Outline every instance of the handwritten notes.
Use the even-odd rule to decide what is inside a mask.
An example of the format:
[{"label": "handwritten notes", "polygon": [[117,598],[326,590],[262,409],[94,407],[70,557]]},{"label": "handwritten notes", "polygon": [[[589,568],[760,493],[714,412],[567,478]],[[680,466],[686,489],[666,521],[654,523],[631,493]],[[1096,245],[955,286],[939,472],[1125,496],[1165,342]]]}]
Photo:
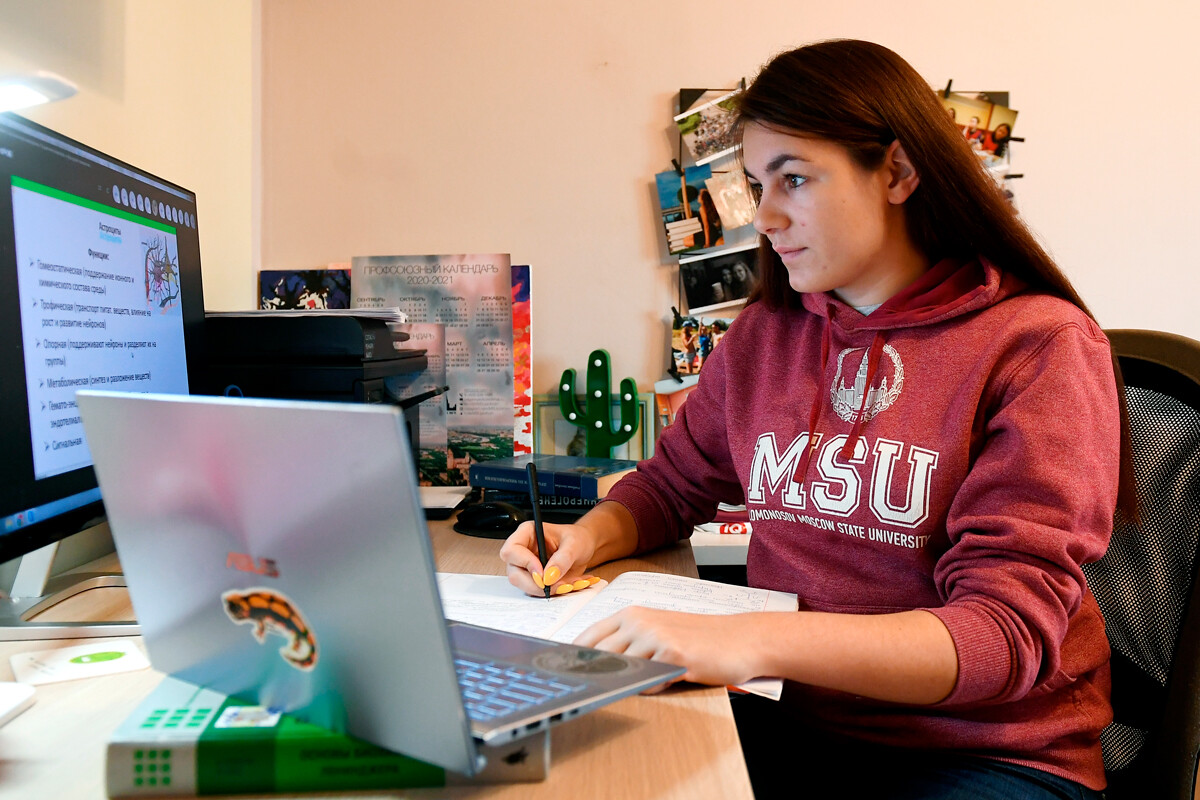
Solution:
[{"label": "handwritten notes", "polygon": [[[796,596],[792,594],[725,584],[662,573],[627,572],[612,581],[548,600],[526,595],[511,585],[504,576],[439,573],[438,580],[446,618],[496,629],[568,643],[593,624],[630,605],[699,614],[728,614],[764,611],[796,611]],[[777,699],[782,691],[782,679],[767,678],[754,680],[737,688]]]}]

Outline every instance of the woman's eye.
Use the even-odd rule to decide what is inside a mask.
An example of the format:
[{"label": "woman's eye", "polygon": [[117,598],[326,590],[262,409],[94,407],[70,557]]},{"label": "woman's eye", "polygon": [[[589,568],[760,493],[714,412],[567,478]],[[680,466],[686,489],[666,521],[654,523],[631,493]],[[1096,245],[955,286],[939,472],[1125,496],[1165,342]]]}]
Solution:
[{"label": "woman's eye", "polygon": [[806,177],[795,175],[785,175],[785,182],[788,187],[792,189],[798,188],[804,184],[807,180]]},{"label": "woman's eye", "polygon": [[758,204],[761,200],[763,189],[761,184],[755,183],[750,183],[749,186],[751,196],[755,204]]}]

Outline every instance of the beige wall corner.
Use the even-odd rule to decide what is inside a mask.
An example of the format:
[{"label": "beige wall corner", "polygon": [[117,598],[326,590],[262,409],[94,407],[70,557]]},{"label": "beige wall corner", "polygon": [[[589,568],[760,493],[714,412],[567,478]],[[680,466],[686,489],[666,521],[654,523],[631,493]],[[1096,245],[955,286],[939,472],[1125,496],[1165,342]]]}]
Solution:
[{"label": "beige wall corner", "polygon": [[253,22],[259,0],[212,0],[201,3],[148,0],[3,0],[0,30],[0,75],[27,69],[49,69],[79,85],[78,95],[60,102],[26,110],[22,115],[197,193],[206,306],[225,310],[254,306],[252,212],[253,144],[256,130],[252,113],[252,59],[257,50]]}]

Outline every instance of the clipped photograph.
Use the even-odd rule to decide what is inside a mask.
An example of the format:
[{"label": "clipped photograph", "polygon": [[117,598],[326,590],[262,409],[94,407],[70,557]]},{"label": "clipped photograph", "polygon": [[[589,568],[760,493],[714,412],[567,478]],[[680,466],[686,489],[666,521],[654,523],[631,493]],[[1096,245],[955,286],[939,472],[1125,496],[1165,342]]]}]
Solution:
[{"label": "clipped photograph", "polygon": [[746,178],[741,172],[729,171],[715,174],[705,182],[724,228],[728,230],[751,224],[755,213],[755,207]]},{"label": "clipped photograph", "polygon": [[316,309],[348,309],[350,305],[350,271],[346,269],[316,269],[312,270],[263,270],[259,272],[259,308],[274,310]]},{"label": "clipped photograph", "polygon": [[662,223],[667,240],[669,253],[674,254],[718,246],[724,242],[721,219],[706,183],[713,174],[709,166],[688,166],[682,174],[673,170],[658,173],[655,178]]},{"label": "clipped photograph", "polygon": [[676,373],[681,375],[698,374],[704,364],[728,329],[733,320],[729,318],[719,318],[688,316],[678,318],[672,329],[672,355]]},{"label": "clipped photograph", "polygon": [[739,146],[734,129],[735,116],[734,111],[735,97],[740,93],[739,89],[681,113],[674,118],[685,145],[698,166],[735,151]]},{"label": "clipped photograph", "polygon": [[1007,92],[950,93],[948,97],[942,92],[938,92],[942,105],[975,151],[986,161],[986,155],[1001,158],[1005,156],[1012,136],[1018,112],[995,101],[1001,98],[1007,103]]},{"label": "clipped photograph", "polygon": [[696,313],[737,306],[747,298],[753,289],[757,278],[755,269],[757,244],[750,244],[738,248],[718,251],[680,259],[680,273],[689,312]]}]

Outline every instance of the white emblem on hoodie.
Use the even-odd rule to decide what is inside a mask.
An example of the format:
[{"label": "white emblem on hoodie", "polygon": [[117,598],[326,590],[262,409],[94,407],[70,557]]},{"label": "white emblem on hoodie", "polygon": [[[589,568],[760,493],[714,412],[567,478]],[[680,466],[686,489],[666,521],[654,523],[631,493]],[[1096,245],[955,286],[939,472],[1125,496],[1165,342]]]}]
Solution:
[{"label": "white emblem on hoodie", "polygon": [[[838,355],[836,373],[833,380],[830,392],[831,403],[835,412],[843,421],[852,422],[860,408],[864,408],[864,394],[866,398],[864,422],[868,421],[892,405],[901,393],[904,381],[904,368],[898,353],[890,344],[884,344],[882,351],[890,360],[893,368],[890,386],[885,363],[881,360],[876,376],[875,385],[870,387],[866,386],[867,377],[869,348],[847,348]],[[843,362],[849,354],[862,353],[852,387],[843,383]]]}]

